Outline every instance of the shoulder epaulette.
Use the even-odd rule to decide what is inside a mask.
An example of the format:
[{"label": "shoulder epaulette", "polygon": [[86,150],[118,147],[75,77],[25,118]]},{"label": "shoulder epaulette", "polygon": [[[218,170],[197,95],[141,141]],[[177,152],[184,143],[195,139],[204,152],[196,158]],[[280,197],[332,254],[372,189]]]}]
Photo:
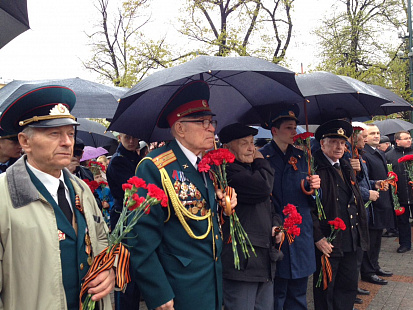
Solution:
[{"label": "shoulder epaulette", "polygon": [[177,160],[177,159],[173,151],[171,150],[168,151],[163,153],[153,158],[152,159],[153,163],[160,169],[165,167],[171,163]]}]

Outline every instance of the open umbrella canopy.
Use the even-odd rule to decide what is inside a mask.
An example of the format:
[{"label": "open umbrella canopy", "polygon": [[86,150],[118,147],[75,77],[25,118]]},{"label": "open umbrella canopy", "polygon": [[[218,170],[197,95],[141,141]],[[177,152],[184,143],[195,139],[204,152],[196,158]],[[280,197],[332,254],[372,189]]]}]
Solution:
[{"label": "open umbrella canopy", "polygon": [[408,111],[412,111],[413,109],[412,105],[401,97],[397,95],[393,92],[383,87],[377,85],[369,84],[368,83],[369,87],[370,87],[377,91],[380,95],[390,100],[390,102],[385,104],[381,105],[380,109],[382,110],[377,113],[377,115],[388,115],[399,112]]},{"label": "open umbrella canopy", "polygon": [[80,124],[77,128],[77,137],[83,140],[84,144],[87,146],[91,146],[96,148],[99,147],[104,147],[108,148],[115,144],[117,145],[117,140],[115,136],[111,133],[106,131],[106,127],[103,125],[97,122],[83,118],[78,118],[77,120]]},{"label": "open umbrella canopy", "polygon": [[1,0],[0,3],[0,49],[17,36],[29,29],[29,22],[27,8],[27,0]]},{"label": "open umbrella canopy", "polygon": [[295,81],[293,72],[268,61],[252,57],[227,57],[199,56],[194,59],[183,64],[154,73],[140,82],[122,97],[109,129],[129,134],[148,142],[168,140],[172,138],[168,129],[161,129],[156,127],[156,121],[162,109],[174,92],[185,84],[194,80],[204,80],[209,84],[210,90],[209,104],[218,121],[217,132],[224,126],[234,122],[240,122],[246,124],[262,124],[263,116],[270,117],[267,113],[272,105],[277,104],[287,105],[303,100]]},{"label": "open umbrella canopy", "polygon": [[78,78],[69,78],[71,79],[51,80],[34,80],[30,81],[22,80],[15,80],[9,83],[0,90],[0,110],[3,110],[8,104],[21,95],[34,88],[47,85],[59,85],[67,87],[73,90],[76,95],[76,104],[72,112],[75,117],[90,118],[111,118],[114,114],[118,105],[118,99],[125,94],[128,89],[119,87],[109,86]]},{"label": "open umbrella canopy", "polygon": [[379,121],[375,121],[374,124],[379,128],[381,136],[382,135],[389,135],[394,134],[400,131],[409,131],[413,129],[413,124],[409,122],[399,119],[385,119],[387,120]]},{"label": "open umbrella canopy", "polygon": [[365,116],[370,117],[377,114],[380,110],[380,106],[391,101],[383,96],[363,82],[348,77],[340,76],[327,72],[314,72],[296,76],[296,81],[299,88],[306,100],[299,103],[300,111],[299,119],[301,123],[306,123],[306,114],[307,116],[308,124],[321,124],[329,120],[339,118],[352,118]]},{"label": "open umbrella canopy", "polygon": [[83,154],[81,160],[80,158],[80,162],[92,159],[95,159],[102,155],[104,155],[108,153],[109,152],[105,149],[101,147],[97,147],[97,148],[90,146],[85,146],[83,150]]}]

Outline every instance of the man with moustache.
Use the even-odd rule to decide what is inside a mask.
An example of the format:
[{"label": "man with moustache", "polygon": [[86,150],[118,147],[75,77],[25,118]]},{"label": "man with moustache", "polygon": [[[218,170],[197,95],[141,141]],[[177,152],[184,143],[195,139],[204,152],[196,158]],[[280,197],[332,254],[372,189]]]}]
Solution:
[{"label": "man with moustache", "polygon": [[[388,282],[378,276],[390,276],[393,274],[382,269],[379,264],[379,256],[381,245],[382,232],[384,228],[394,228],[394,213],[392,200],[390,191],[388,191],[388,184],[384,182],[378,199],[372,202],[370,206],[371,210],[369,222],[370,248],[364,255],[361,267],[361,280],[375,284],[384,285]],[[384,153],[377,149],[380,142],[380,132],[378,127],[373,124],[367,124],[367,141],[364,150],[363,157],[366,162],[369,178],[379,184],[381,184],[381,180],[387,179],[388,170]]]},{"label": "man with moustache", "polygon": [[400,246],[397,250],[398,253],[404,253],[411,250],[411,228],[409,220],[413,203],[413,193],[411,185],[409,183],[410,180],[404,163],[399,163],[398,159],[404,156],[413,154],[412,143],[412,137],[408,131],[402,131],[395,133],[394,137],[396,146],[392,150],[385,154],[388,163],[392,164],[393,170],[398,176],[397,189],[397,195],[401,206],[405,208],[405,212],[402,214],[396,217],[399,234],[399,244]]},{"label": "man with moustache", "polygon": [[[316,170],[321,180],[320,196],[325,214],[325,219],[319,219],[316,206],[313,212],[314,238],[316,248],[316,259],[317,269],[313,276],[313,288],[315,309],[352,310],[356,298],[358,281],[357,258],[357,247],[364,251],[368,249],[368,235],[367,218],[364,205],[354,172],[356,165],[343,158],[346,142],[353,132],[352,124],[342,120],[333,120],[323,124],[316,129],[315,136],[316,140],[320,142],[321,149],[314,153],[314,158]],[[323,283],[317,288],[321,267],[322,255],[327,256],[331,265],[332,277],[331,282],[327,281],[327,287],[325,290]],[[347,229],[338,231],[336,238],[330,243],[327,239],[331,232],[330,221],[338,217],[345,223]]]},{"label": "man with moustache", "polygon": [[[0,207],[0,308],[8,310],[17,309],[59,309],[78,310],[81,284],[93,260],[93,256],[99,254],[107,245],[108,230],[91,192],[85,183],[73,175],[65,168],[70,162],[72,158],[75,131],[74,126],[79,125],[69,111],[73,108],[76,98],[72,90],[61,86],[46,86],[38,88],[31,89],[10,103],[0,117],[0,126],[8,132],[18,134],[19,141],[26,154],[0,176],[0,193],[2,200]],[[115,275],[113,269],[101,273],[88,286],[88,292],[101,310],[111,309],[110,293],[115,286]]]},{"label": "man with moustache", "polygon": [[[195,309],[212,310],[222,310],[222,272],[221,257],[222,241],[218,219],[216,199],[225,204],[225,197],[220,190],[216,191],[210,178],[196,169],[204,151],[214,148],[214,136],[216,123],[208,103],[210,93],[208,84],[203,81],[192,81],[179,88],[170,98],[159,114],[156,125],[160,128],[169,128],[174,139],[163,146],[153,151],[139,163],[136,175],[145,180],[147,184],[154,184],[166,191],[169,202],[167,208],[160,205],[151,206],[150,214],[141,218],[130,233],[131,271],[135,273],[137,282],[143,297],[150,309],[168,309],[191,310]],[[138,192],[140,197],[146,197],[147,191],[141,188]],[[231,199],[232,208],[236,206],[236,194]]]}]

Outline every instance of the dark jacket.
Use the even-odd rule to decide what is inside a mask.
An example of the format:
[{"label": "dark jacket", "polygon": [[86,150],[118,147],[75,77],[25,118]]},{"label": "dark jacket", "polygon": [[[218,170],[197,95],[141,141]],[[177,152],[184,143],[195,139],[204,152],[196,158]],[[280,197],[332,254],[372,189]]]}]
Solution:
[{"label": "dark jacket", "polygon": [[256,252],[257,256],[256,258],[250,249],[250,258],[244,257],[241,247],[238,247],[238,251],[241,270],[237,270],[234,266],[234,258],[232,248],[232,244],[226,242],[230,235],[230,225],[229,218],[224,216],[225,221],[222,227],[224,239],[222,254],[223,274],[223,278],[233,280],[253,282],[262,282],[271,281],[275,274],[277,254],[272,243],[272,227],[281,225],[280,217],[276,216],[270,197],[273,183],[274,173],[269,164],[265,159],[255,159],[252,164],[246,164],[236,161],[232,164],[228,165],[227,172],[228,185],[234,188],[237,194],[237,202],[236,212],[244,229],[247,233],[250,240]]},{"label": "dark jacket", "polygon": [[[338,233],[336,238],[332,243],[334,246],[332,256],[338,257],[343,255],[343,245],[349,241],[344,239],[349,233],[354,234],[358,233],[358,244],[365,252],[369,246],[369,239],[367,217],[364,205],[358,185],[355,177],[354,172],[349,163],[346,159],[340,159],[340,165],[343,176],[346,183],[346,188],[350,190],[350,202],[345,204],[343,211],[343,206],[338,203],[339,197],[340,176],[336,171],[320,149],[314,155],[315,165],[317,168],[316,172],[320,176],[321,182],[321,199],[326,217],[326,219],[319,220],[317,210],[314,202],[313,220],[314,230],[314,241],[316,242],[330,235],[331,228],[327,221],[340,217],[343,221],[348,223],[346,232],[342,231]],[[350,214],[351,210],[355,207],[355,214]]]},{"label": "dark jacket", "polygon": [[[281,249],[284,255],[283,259],[277,262],[276,276],[285,279],[296,279],[306,277],[314,273],[316,266],[314,251],[313,224],[311,213],[312,207],[312,196],[305,195],[302,191],[300,185],[301,180],[306,178],[307,172],[307,164],[302,151],[289,145],[284,155],[273,140],[260,150],[264,156],[270,163],[275,172],[272,193],[272,198],[275,208],[276,213],[283,219],[285,217],[282,212],[285,206],[290,203],[296,206],[298,211],[302,217],[302,224],[299,225],[301,232],[290,245],[287,241],[283,242]],[[297,161],[296,165],[297,170],[288,162],[293,156]],[[309,188],[307,182],[306,183],[307,191]]]},{"label": "dark jacket", "polygon": [[0,174],[4,172],[18,160],[18,158],[10,158],[5,164],[0,166]]},{"label": "dark jacket", "polygon": [[[379,199],[371,204],[372,212],[373,216],[373,220],[369,226],[370,229],[375,229],[394,228],[394,217],[393,204],[391,196],[391,191],[390,190],[386,191],[381,191],[380,194]],[[387,168],[387,164],[384,153],[378,149],[374,149],[370,146],[366,144],[364,148],[363,158],[366,162],[370,180],[374,181],[387,179],[388,170]]]},{"label": "dark jacket", "polygon": [[122,188],[122,184],[126,183],[128,179],[135,175],[135,170],[138,163],[140,159],[139,155],[134,151],[129,151],[125,149],[121,143],[120,143],[116,151],[112,157],[108,166],[106,174],[109,187],[114,198],[114,208],[117,210],[121,210],[122,208],[124,192]]},{"label": "dark jacket", "polygon": [[410,180],[407,172],[405,167],[405,163],[398,163],[398,159],[406,155],[413,154],[413,150],[412,147],[406,148],[401,147],[397,145],[395,148],[385,154],[386,159],[388,163],[392,164],[393,170],[398,176],[397,189],[397,194],[401,205],[406,205],[413,204],[413,192],[411,187],[408,183]]}]

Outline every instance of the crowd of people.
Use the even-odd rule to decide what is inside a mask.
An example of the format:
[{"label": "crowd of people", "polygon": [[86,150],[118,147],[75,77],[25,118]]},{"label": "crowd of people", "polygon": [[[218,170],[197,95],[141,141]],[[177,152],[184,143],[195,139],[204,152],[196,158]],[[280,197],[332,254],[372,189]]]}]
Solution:
[{"label": "crowd of people", "polygon": [[[134,227],[125,242],[130,252],[130,281],[124,291],[115,288],[115,269],[105,270],[88,284],[87,290],[99,310],[113,309],[122,310],[138,309],[142,298],[149,309],[252,310],[294,310],[307,309],[308,278],[313,275],[313,297],[315,310],[353,310],[361,300],[356,295],[370,293],[358,286],[359,280],[385,286],[392,273],[380,267],[379,258],[382,235],[391,233],[400,235],[398,253],[411,251],[410,218],[413,194],[406,168],[398,159],[413,152],[411,134],[405,130],[395,133],[393,148],[374,124],[357,123],[354,127],[346,120],[331,120],[317,127],[311,147],[296,142],[299,109],[296,105],[275,108],[262,125],[271,131],[272,140],[258,148],[254,142],[258,129],[234,122],[216,132],[215,115],[209,105],[209,85],[203,81],[192,81],[174,93],[158,116],[156,126],[170,129],[173,140],[152,147],[135,136],[119,133],[119,147],[111,157],[101,156],[85,163],[81,161],[85,144],[75,136],[76,119],[70,112],[75,104],[75,93],[66,87],[52,86],[34,89],[13,101],[0,116],[0,191],[2,199],[0,206],[0,309],[79,309],[82,281],[94,259],[108,244],[107,235],[116,225],[124,203],[124,185],[133,175],[164,190],[168,198],[168,206],[155,205]],[[230,190],[222,190],[209,174],[197,167],[205,154],[217,144],[232,153],[235,159],[226,165],[226,177]],[[250,252],[244,256],[240,240],[232,239],[234,211],[248,236]],[[397,197],[405,213],[396,217],[388,177],[388,163],[398,176]],[[293,239],[286,228],[287,205],[296,207],[300,231]],[[238,268],[234,267],[234,247],[239,250]],[[143,187],[137,192],[140,197],[146,197],[147,188]]]}]

